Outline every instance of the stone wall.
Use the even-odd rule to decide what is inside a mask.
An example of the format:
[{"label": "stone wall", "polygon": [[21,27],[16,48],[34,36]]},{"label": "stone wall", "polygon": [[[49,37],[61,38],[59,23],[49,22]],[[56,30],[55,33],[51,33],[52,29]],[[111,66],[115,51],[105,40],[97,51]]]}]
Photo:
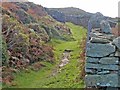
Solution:
[{"label": "stone wall", "polygon": [[88,37],[89,38],[87,42],[86,55],[86,63],[85,70],[86,74],[85,79],[86,86],[87,88],[92,87],[120,87],[120,80],[119,82],[120,71],[119,67],[120,67],[120,36],[116,36],[111,33],[111,28],[107,22],[106,21],[102,21],[101,23],[101,27],[96,29],[92,29]]}]

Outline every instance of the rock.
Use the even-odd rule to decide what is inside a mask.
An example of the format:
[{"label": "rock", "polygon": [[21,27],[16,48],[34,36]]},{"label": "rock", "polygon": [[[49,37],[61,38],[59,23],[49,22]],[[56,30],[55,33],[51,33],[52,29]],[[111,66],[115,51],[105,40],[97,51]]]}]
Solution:
[{"label": "rock", "polygon": [[115,44],[120,51],[120,37],[117,38],[113,40],[113,44]]},{"label": "rock", "polygon": [[111,28],[108,22],[104,20],[103,19],[100,23],[100,27],[103,33],[110,34],[111,32]]},{"label": "rock", "polygon": [[85,67],[85,72],[88,74],[95,74],[95,70],[91,69],[86,69]]},{"label": "rock", "polygon": [[116,57],[120,57],[120,51],[116,51],[115,54]]},{"label": "rock", "polygon": [[119,88],[117,87],[107,87],[106,90],[119,90]]},{"label": "rock", "polygon": [[66,65],[62,63],[62,64],[59,65],[59,67],[62,67]]},{"label": "rock", "polygon": [[87,57],[86,62],[89,63],[98,63],[99,62],[99,58],[95,58]]},{"label": "rock", "polygon": [[85,67],[86,65],[86,69],[97,69],[110,70],[119,70],[119,66],[117,65],[111,65],[99,64],[86,63]]},{"label": "rock", "polygon": [[90,41],[90,42],[95,43],[99,43],[104,44],[109,43],[111,42],[107,39],[99,38],[92,37]]},{"label": "rock", "polygon": [[106,18],[99,12],[95,13],[89,20],[90,24],[91,22],[91,27],[94,28],[100,28],[100,22]]},{"label": "rock", "polygon": [[116,38],[116,36],[115,35],[109,34],[105,35],[107,34],[102,34],[104,35],[99,37],[101,38],[108,39],[112,41],[114,41],[112,40]]},{"label": "rock", "polygon": [[101,58],[99,62],[99,63],[104,64],[119,64],[119,58],[115,57],[103,57],[105,58]]},{"label": "rock", "polygon": [[109,23],[111,27],[115,27],[117,23],[117,22],[111,20],[107,20]]},{"label": "rock", "polygon": [[114,41],[112,40],[116,38],[116,36],[111,34],[107,34],[103,33],[105,34],[98,32],[93,33],[95,32],[91,32],[90,35],[90,37],[94,37],[103,39],[107,39],[111,41]]},{"label": "rock", "polygon": [[[100,28],[95,28],[91,30],[93,31],[91,32],[96,33],[101,32],[101,31]],[[103,33],[101,33],[101,34],[102,34]]]},{"label": "rock", "polygon": [[115,52],[115,46],[114,46],[110,44],[103,44],[89,43],[90,42],[87,43],[86,56],[93,57],[103,57],[107,56],[112,53]]},{"label": "rock", "polygon": [[103,36],[103,34],[98,32],[95,33],[91,32],[90,35],[90,37],[96,37]]},{"label": "rock", "polygon": [[113,53],[108,56],[113,57],[115,56],[115,53]]},{"label": "rock", "polygon": [[97,72],[98,75],[110,74],[110,71],[100,71],[102,72]]},{"label": "rock", "polygon": [[120,87],[119,79],[118,74],[109,74],[105,75],[86,75],[85,80],[86,86],[89,87],[89,86],[92,87],[90,86],[96,87],[98,86],[105,87],[103,86],[108,87]]}]

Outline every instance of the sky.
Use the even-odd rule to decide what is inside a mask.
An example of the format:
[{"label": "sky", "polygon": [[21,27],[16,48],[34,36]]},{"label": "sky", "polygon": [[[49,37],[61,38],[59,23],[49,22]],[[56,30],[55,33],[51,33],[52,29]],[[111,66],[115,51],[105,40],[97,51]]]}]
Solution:
[{"label": "sky", "polygon": [[37,4],[39,4],[45,7],[52,8],[57,8],[70,7],[74,7],[79,8],[88,12],[94,13],[99,12],[101,12],[103,15],[113,17],[118,17],[118,3],[120,0],[29,0],[27,1],[33,2]]}]

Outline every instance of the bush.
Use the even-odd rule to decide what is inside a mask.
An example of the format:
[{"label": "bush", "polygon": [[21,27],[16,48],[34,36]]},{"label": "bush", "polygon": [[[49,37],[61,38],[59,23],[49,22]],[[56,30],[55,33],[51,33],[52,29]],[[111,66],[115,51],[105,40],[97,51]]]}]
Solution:
[{"label": "bush", "polygon": [[5,40],[4,40],[0,38],[0,47],[1,51],[0,49],[1,52],[0,53],[3,53],[1,54],[2,56],[2,65],[7,65],[7,61],[9,60],[9,56],[7,50],[7,46]]},{"label": "bush", "polygon": [[16,11],[16,15],[18,16],[20,21],[22,21],[23,24],[28,24],[32,22],[35,22],[35,19],[31,16],[27,14],[24,10],[20,9],[21,10]]}]

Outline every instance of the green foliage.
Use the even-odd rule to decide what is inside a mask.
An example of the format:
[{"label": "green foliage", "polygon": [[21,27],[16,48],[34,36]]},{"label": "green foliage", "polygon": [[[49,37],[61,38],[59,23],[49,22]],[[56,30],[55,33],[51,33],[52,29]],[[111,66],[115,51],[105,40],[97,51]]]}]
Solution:
[{"label": "green foliage", "polygon": [[52,38],[61,39],[62,37],[59,32],[59,31],[52,27],[51,28],[43,25],[42,26],[45,30],[51,39]]},{"label": "green foliage", "polygon": [[[16,86],[3,86],[6,87],[23,87],[21,88],[28,87],[34,87],[34,88],[38,87],[43,88],[54,87],[64,87],[62,88],[69,87],[67,88],[73,87],[77,88],[79,87],[83,87],[83,82],[84,81],[76,79],[79,77],[80,70],[79,55],[82,49],[79,48],[79,44],[83,36],[84,38],[86,30],[82,28],[82,27],[74,25],[70,23],[67,23],[67,25],[61,23],[56,21],[52,18],[48,16],[46,12],[45,13],[44,8],[39,5],[36,5],[32,3],[24,3],[28,5],[26,6],[27,5],[20,6],[22,5],[16,5],[16,3],[8,3],[5,8],[9,10],[7,10],[10,14],[6,14],[6,12],[4,12],[3,17],[3,28],[2,28],[4,39],[1,45],[3,46],[3,53],[2,57],[5,63],[9,58],[9,57],[7,53],[7,46],[9,51],[10,49],[10,58],[15,57],[19,59],[16,64],[21,64],[18,61],[25,59],[29,60],[31,64],[35,62],[39,62],[46,66],[41,70],[37,72],[33,71],[29,68],[30,73],[25,73],[24,71],[18,72],[15,74],[15,78],[14,82],[16,83]],[[71,54],[70,63],[66,65],[67,66],[61,68],[61,72],[57,73],[54,77],[50,75],[54,72],[52,71],[57,67],[61,60],[61,55],[65,49],[70,49],[74,51]],[[72,35],[69,28],[67,27],[71,27]],[[53,64],[53,59],[55,56],[55,61]],[[11,7],[12,9],[8,8]],[[12,17],[10,16],[11,13]],[[53,52],[54,49],[54,54]]]},{"label": "green foliage", "polygon": [[[46,67],[43,68],[37,72],[29,70],[30,72],[28,73],[23,72],[25,71],[15,74],[16,78],[14,82],[18,85],[14,86],[5,86],[3,87],[18,88],[51,88],[83,88],[84,86],[84,81],[80,79],[81,65],[80,60],[80,56],[79,58],[82,49],[80,48],[79,47],[81,39],[86,36],[86,30],[79,26],[71,24],[72,23],[67,23],[67,24],[71,29],[72,32],[75,39],[74,41],[65,41],[57,39],[52,39],[48,44],[53,46],[54,48],[54,56],[56,60],[57,61],[53,64],[51,64],[47,62],[42,61],[41,63],[45,65]],[[70,62],[65,66],[61,68],[61,72],[60,70],[55,76],[52,76],[54,70],[58,69],[57,66],[60,62],[61,58],[61,55],[65,49],[69,49],[74,51],[72,52],[71,53]]]},{"label": "green foliage", "polygon": [[0,54],[2,53],[2,59],[1,57],[2,61],[2,62],[0,60],[0,65],[2,63],[2,65],[7,65],[7,61],[9,60],[9,56],[7,51],[7,47],[6,43],[4,39],[3,38],[2,40],[0,36]]},{"label": "green foliage", "polygon": [[72,33],[74,38],[79,41],[85,36],[86,36],[87,30],[83,27],[76,25],[75,25],[71,23],[66,23],[71,29]]}]

